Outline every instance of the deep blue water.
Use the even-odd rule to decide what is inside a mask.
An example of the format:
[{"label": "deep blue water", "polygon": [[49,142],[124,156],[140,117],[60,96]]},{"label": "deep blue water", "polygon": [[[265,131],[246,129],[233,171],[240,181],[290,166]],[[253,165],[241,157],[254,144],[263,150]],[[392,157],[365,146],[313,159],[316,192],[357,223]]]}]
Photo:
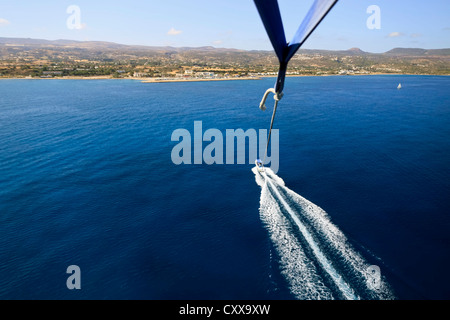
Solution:
[{"label": "deep blue water", "polygon": [[[272,253],[272,244],[259,215],[260,188],[255,182],[251,164],[229,165],[176,165],[171,161],[172,131],[183,127],[193,133],[194,121],[202,121],[203,129],[216,128],[225,134],[226,129],[267,129],[269,124],[272,106],[264,113],[257,108],[265,90],[273,85],[274,78],[264,80],[146,84],[131,80],[0,80],[0,299],[294,299]],[[279,175],[288,187],[325,210],[332,221],[367,260],[378,265],[399,299],[450,299],[450,196],[450,78],[434,76],[359,76],[355,77],[304,77],[287,79],[284,98],[280,102],[274,127],[280,131]],[[78,265],[81,270],[81,290],[69,290],[66,286],[68,265]],[[403,89],[395,89],[400,81]]]}]

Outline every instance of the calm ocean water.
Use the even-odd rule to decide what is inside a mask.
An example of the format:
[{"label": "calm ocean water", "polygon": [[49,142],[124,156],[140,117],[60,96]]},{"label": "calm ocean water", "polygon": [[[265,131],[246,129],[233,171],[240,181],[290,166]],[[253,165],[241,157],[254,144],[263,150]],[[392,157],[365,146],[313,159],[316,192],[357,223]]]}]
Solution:
[{"label": "calm ocean water", "polygon": [[[251,170],[254,165],[174,165],[170,153],[177,142],[171,142],[172,131],[181,127],[194,133],[194,121],[202,121],[203,129],[216,128],[225,134],[226,129],[268,129],[272,105],[266,113],[257,109],[264,90],[274,85],[274,79],[239,81],[146,84],[130,80],[0,80],[0,299],[295,299],[259,211],[261,191]],[[369,263],[377,265],[398,299],[450,299],[450,210],[450,78],[434,76],[360,76],[356,77],[312,77],[288,78],[274,126],[280,133],[279,175],[289,188],[322,208],[351,244]],[[66,268],[77,264],[81,270],[81,290],[68,290]],[[401,81],[403,89],[395,89]]]}]

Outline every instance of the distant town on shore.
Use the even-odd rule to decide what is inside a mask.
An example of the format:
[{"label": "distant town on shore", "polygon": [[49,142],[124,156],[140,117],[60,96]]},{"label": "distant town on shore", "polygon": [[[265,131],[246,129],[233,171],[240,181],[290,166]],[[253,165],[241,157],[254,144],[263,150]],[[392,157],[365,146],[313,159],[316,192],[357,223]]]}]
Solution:
[{"label": "distant town on shore", "polygon": [[[128,45],[97,41],[49,40],[22,38],[0,38],[0,78],[128,78],[152,81],[183,81],[255,78],[266,76],[275,76],[278,69],[278,61],[273,51],[253,51],[208,47],[159,47]],[[392,74],[450,75],[450,49],[395,48],[384,53],[369,53],[356,48],[340,51],[302,49],[294,56],[289,65],[288,74],[292,76],[311,75],[345,75]]]}]

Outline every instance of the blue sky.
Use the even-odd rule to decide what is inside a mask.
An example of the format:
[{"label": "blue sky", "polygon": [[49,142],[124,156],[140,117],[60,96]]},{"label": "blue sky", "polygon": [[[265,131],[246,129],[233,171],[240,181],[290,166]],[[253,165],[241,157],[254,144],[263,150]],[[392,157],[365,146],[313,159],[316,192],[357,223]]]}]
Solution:
[{"label": "blue sky", "polygon": [[[210,46],[253,50],[258,49],[270,50],[271,46],[252,0],[112,0],[108,1],[94,0],[0,0],[0,37],[24,37],[54,40],[59,39],[110,41],[117,43],[162,46]],[[395,47],[450,48],[450,0],[340,0],[305,44],[303,48],[318,49],[341,50],[357,47],[370,52],[384,52]],[[279,0],[280,7],[288,40],[292,36],[314,0]],[[370,15],[366,12],[369,5],[377,5],[380,9],[381,29],[368,29],[366,22]],[[71,4],[80,7],[81,29],[69,29],[66,23],[70,15],[66,11]]]}]

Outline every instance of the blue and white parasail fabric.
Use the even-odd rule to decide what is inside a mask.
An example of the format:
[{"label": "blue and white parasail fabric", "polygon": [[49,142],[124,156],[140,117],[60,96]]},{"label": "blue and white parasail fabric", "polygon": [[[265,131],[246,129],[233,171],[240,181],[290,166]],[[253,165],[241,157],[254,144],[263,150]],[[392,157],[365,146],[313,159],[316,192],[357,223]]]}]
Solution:
[{"label": "blue and white parasail fabric", "polygon": [[339,0],[315,0],[307,14],[300,25],[292,40],[288,43],[286,40],[283,24],[277,0],[253,0],[256,6],[267,33],[280,63],[280,67],[275,88],[276,93],[281,93],[283,90],[287,66],[289,61],[292,57],[303,44],[335,4]]}]

